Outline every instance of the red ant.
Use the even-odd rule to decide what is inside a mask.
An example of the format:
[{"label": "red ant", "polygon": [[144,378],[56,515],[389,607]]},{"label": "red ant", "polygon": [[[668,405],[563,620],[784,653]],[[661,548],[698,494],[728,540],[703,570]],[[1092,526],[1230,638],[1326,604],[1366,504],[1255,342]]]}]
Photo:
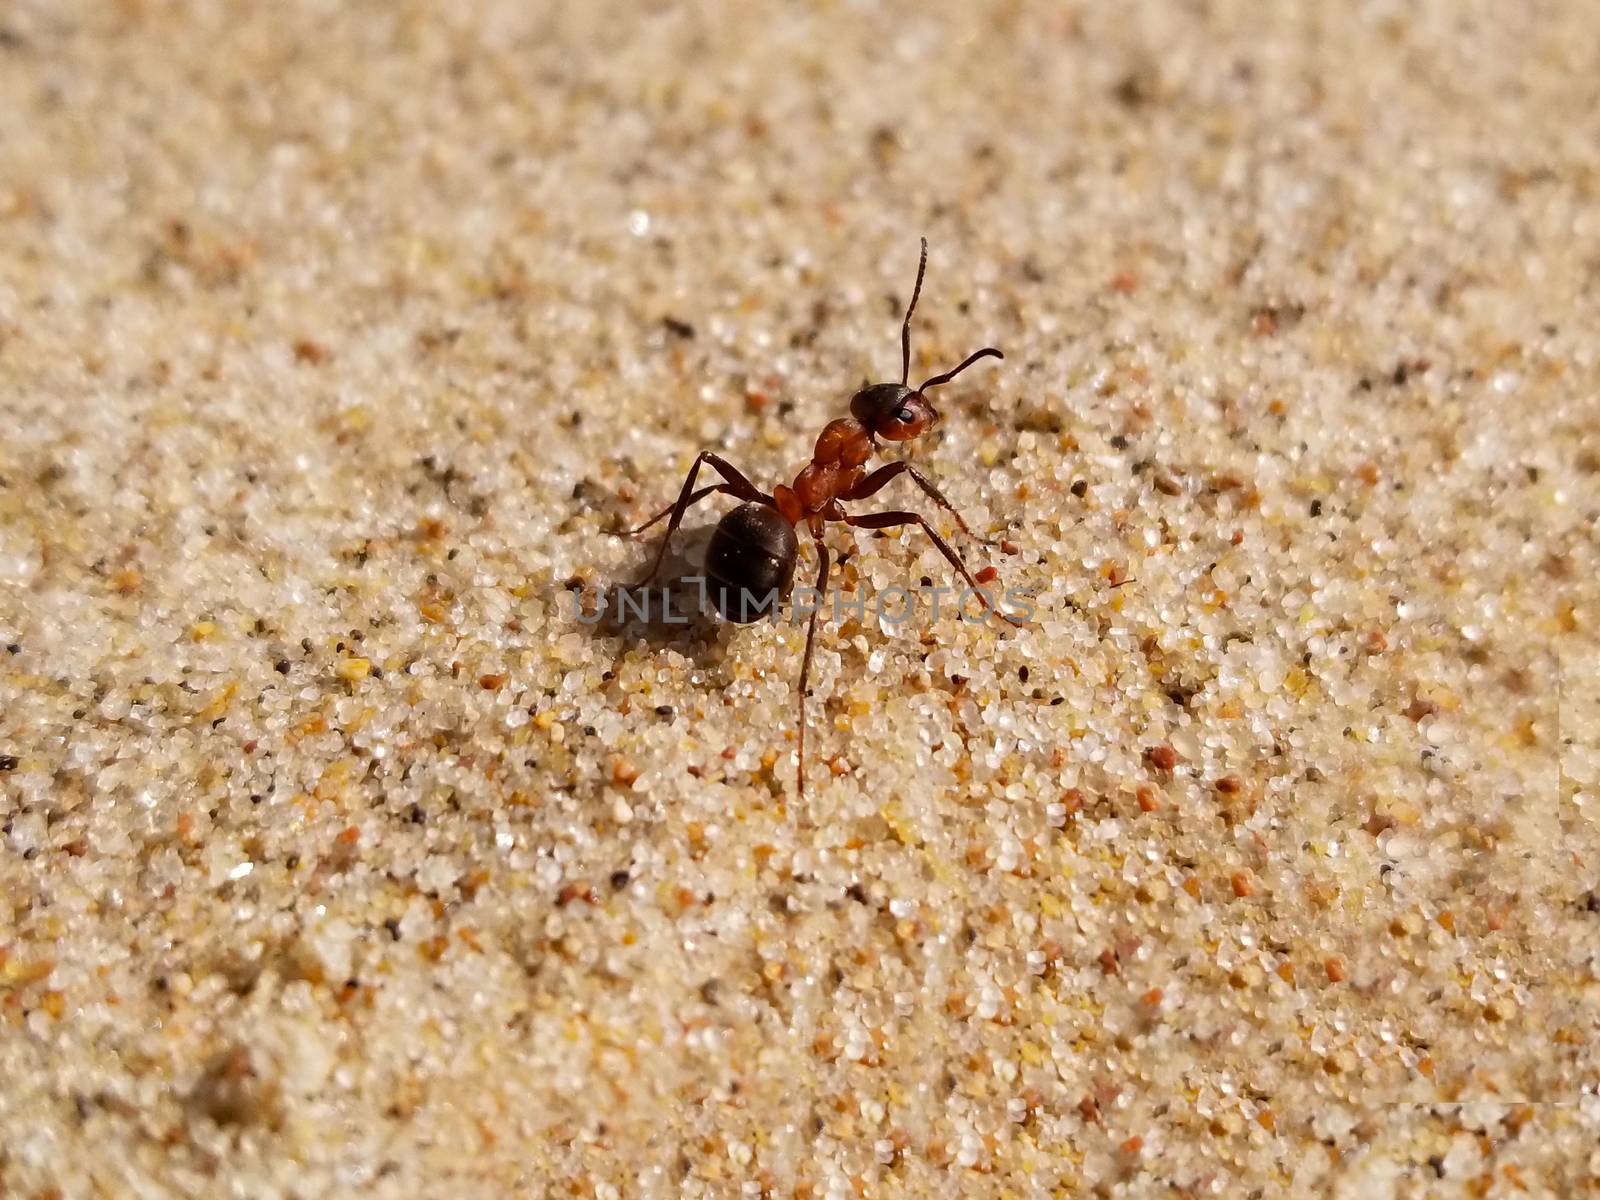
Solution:
[{"label": "red ant", "polygon": [[[929,432],[939,417],[926,394],[985,357],[1004,358],[1000,350],[989,346],[972,353],[954,369],[930,378],[915,389],[909,388],[910,322],[920,294],[927,262],[927,241],[923,237],[915,287],[902,324],[902,376],[899,383],[870,384],[853,394],[849,416],[830,421],[820,434],[811,459],[789,485],[778,485],[770,495],[761,491],[739,471],[713,451],[699,453],[675,502],[628,534],[636,537],[670,514],[667,530],[648,575],[637,586],[649,585],[658,575],[671,539],[689,507],[714,492],[733,496],[744,502],[720,519],[706,551],[706,574],[713,586],[716,605],[723,618],[747,624],[771,612],[771,601],[789,592],[799,550],[795,527],[803,522],[816,546],[819,562],[816,608],[811,611],[799,682],[797,793],[804,796],[805,699],[818,613],[830,579],[830,556],[822,539],[826,522],[837,521],[854,528],[878,530],[918,524],[980,600],[986,611],[1017,626],[1026,623],[997,609],[959,555],[921,514],[900,509],[857,516],[847,514],[840,502],[867,499],[904,473],[969,536],[989,547],[996,542],[975,534],[940,490],[908,461],[893,461],[867,473],[866,463],[879,448],[878,441],[907,442]],[[700,466],[709,464],[726,482],[694,489]],[[981,573],[992,579],[992,567]]]}]

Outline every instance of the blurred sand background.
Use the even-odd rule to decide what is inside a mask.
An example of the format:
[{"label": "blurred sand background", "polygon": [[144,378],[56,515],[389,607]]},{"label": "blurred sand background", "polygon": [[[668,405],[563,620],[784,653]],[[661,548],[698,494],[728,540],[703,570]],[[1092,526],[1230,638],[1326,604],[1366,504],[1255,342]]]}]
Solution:
[{"label": "blurred sand background", "polygon": [[[0,1194],[19,1197],[1576,1196],[1597,1188],[1600,686],[1596,676],[1600,46],[1593,3],[1039,4],[9,3],[0,9]],[[794,803],[792,695],[803,631],[790,625],[589,632],[571,614],[646,559],[614,533],[673,497],[696,450],[717,448],[767,487],[792,473],[862,379],[891,377],[920,233],[932,243],[912,376],[993,342],[1008,353],[939,393],[943,430],[912,453],[978,527],[1020,547],[993,564],[1040,599],[1030,628],[852,620],[827,632],[814,679],[811,795]],[[948,573],[918,538],[834,532],[855,596]],[[687,563],[718,511],[709,503],[685,531]]]}]

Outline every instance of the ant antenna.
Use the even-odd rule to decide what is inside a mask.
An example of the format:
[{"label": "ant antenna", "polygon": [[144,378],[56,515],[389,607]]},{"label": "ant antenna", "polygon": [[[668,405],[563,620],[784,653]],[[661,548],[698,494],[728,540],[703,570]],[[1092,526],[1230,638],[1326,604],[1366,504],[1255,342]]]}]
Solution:
[{"label": "ant antenna", "polygon": [[1001,351],[992,347],[986,347],[975,352],[966,358],[963,362],[953,369],[926,381],[916,390],[920,392],[932,387],[945,384],[974,363],[986,357],[1000,359],[1004,357]]},{"label": "ant antenna", "polygon": [[909,336],[910,324],[919,296],[924,277],[927,260],[927,241],[924,236],[921,240],[921,250],[917,275],[913,293],[905,315],[902,330],[902,358],[903,362],[901,386],[905,386],[908,380],[910,355]]}]

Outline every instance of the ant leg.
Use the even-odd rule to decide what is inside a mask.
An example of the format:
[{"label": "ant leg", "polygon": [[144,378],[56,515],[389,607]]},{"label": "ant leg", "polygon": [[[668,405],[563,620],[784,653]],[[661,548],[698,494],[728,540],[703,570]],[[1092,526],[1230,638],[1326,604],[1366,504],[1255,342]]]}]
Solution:
[{"label": "ant leg", "polygon": [[[813,652],[818,613],[826,596],[830,572],[829,549],[818,539],[815,543],[818,552],[820,565],[816,590],[818,594],[816,607],[810,613],[806,640],[798,686],[797,800],[804,800],[804,780],[807,683]],[[839,557],[839,565],[843,565],[850,555],[847,551]]]},{"label": "ant leg", "polygon": [[996,546],[997,540],[977,534],[969,527],[960,513],[934,483],[908,462],[896,461],[880,467],[863,478],[843,495],[841,499],[854,501],[867,498],[875,494],[903,473],[909,474],[913,482],[939,507],[949,513],[963,532],[984,546]]},{"label": "ant leg", "polygon": [[[677,505],[674,501],[638,527],[624,531],[622,536],[635,537],[643,533],[669,515]],[[714,492],[733,494],[733,489],[725,485],[709,485],[694,492],[689,498],[684,508],[687,509]]]},{"label": "ant leg", "polygon": [[[654,580],[659,572],[672,536],[679,526],[687,509],[695,501],[694,482],[701,464],[710,464],[726,481],[723,490],[745,501],[773,504],[773,499],[761,492],[739,471],[715,453],[703,450],[697,456],[688,473],[678,499],[671,508],[668,526],[650,570],[637,586],[642,586]],[[658,517],[648,523],[653,524]]]},{"label": "ant leg", "polygon": [[954,549],[950,547],[926,519],[919,514],[907,511],[889,511],[861,516],[846,516],[845,521],[851,527],[869,529],[888,529],[910,524],[920,525],[937,548],[978,596],[985,610],[1016,627],[1026,626],[1026,621],[1003,612],[995,606]]}]

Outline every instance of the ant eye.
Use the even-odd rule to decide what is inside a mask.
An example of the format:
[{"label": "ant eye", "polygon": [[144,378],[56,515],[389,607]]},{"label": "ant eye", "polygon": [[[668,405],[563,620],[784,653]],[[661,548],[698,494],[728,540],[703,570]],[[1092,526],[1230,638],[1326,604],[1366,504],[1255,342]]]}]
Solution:
[{"label": "ant eye", "polygon": [[904,424],[910,424],[914,422],[915,416],[911,409],[907,407],[901,407],[895,414],[895,419]]}]

